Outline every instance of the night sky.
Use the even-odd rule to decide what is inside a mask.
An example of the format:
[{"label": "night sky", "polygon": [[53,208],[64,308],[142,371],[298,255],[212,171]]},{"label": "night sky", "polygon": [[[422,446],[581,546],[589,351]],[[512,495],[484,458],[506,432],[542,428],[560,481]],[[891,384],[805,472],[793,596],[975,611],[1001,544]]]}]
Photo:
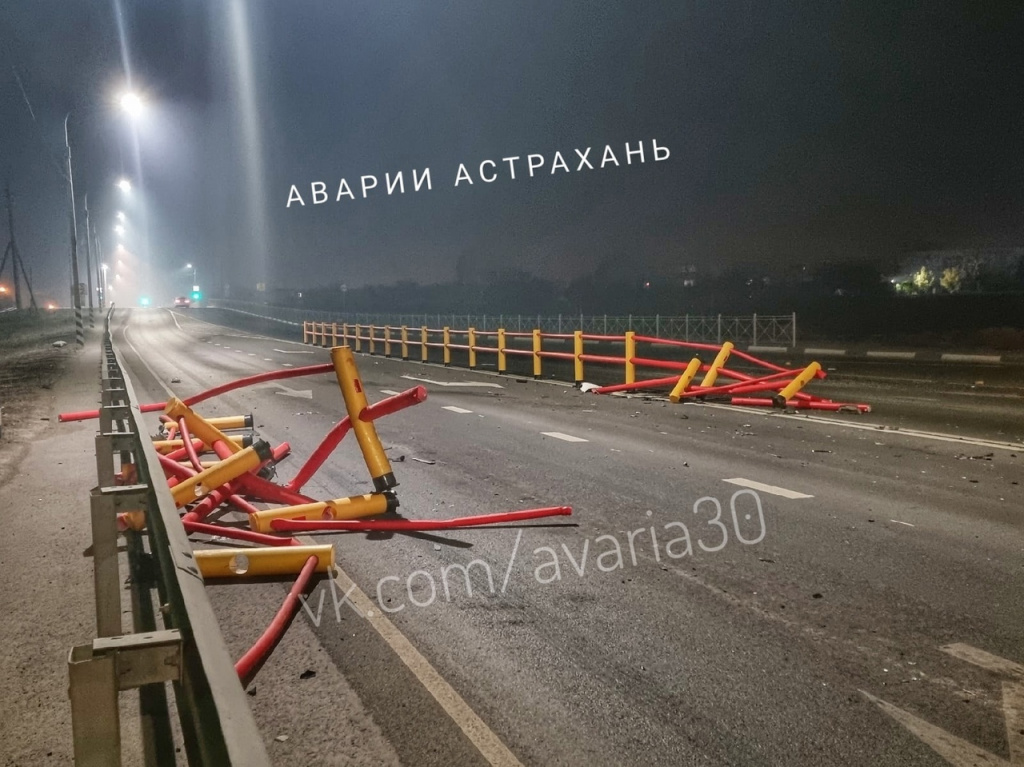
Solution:
[{"label": "night sky", "polygon": [[[703,270],[750,262],[772,269],[831,260],[891,258],[908,249],[1024,245],[1024,3],[1007,1],[689,2],[438,2],[318,2],[122,0],[127,55],[122,53],[114,1],[10,0],[0,8],[0,179],[13,187],[18,243],[39,291],[66,303],[69,247],[63,120],[69,111],[80,226],[85,192],[105,251],[113,252],[113,212],[123,209],[130,220],[124,243],[141,263],[150,262],[161,287],[141,286],[157,297],[181,293],[191,279],[182,267],[192,261],[206,293],[268,285],[290,287],[482,278],[506,267],[566,280],[616,260],[654,270],[692,264]],[[134,128],[116,108],[114,95],[126,84],[126,65],[149,106]],[[405,195],[386,195],[385,175],[404,172]],[[412,173],[430,167],[432,188],[412,191]],[[495,161],[497,180],[484,184],[477,173],[482,160]],[[645,146],[645,161],[626,164],[625,143]],[[128,201],[113,186],[122,172],[137,185]],[[310,183],[324,181],[329,202],[313,206]],[[530,179],[526,165],[528,154],[542,154],[545,165]],[[376,175],[379,186],[362,199],[360,176]],[[577,171],[578,155],[589,146],[594,169]],[[554,153],[561,152],[571,171],[550,173]],[[357,198],[334,201],[342,177]],[[651,141],[670,150],[669,159],[655,162]],[[293,183],[307,204],[286,207]],[[462,162],[475,182],[453,185]],[[599,167],[606,144],[620,163]],[[514,181],[501,158],[519,155]]]}]

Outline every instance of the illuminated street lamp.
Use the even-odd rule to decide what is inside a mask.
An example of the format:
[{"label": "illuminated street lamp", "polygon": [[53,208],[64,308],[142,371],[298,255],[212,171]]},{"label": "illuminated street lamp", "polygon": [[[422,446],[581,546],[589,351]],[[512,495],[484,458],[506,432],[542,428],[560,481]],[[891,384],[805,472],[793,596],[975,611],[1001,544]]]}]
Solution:
[{"label": "illuminated street lamp", "polygon": [[121,178],[117,183],[118,188],[125,193],[129,193],[132,188],[130,181],[126,178]]},{"label": "illuminated street lamp", "polygon": [[137,93],[131,92],[126,92],[120,96],[119,101],[122,109],[132,118],[137,118],[144,110],[144,103]]},{"label": "illuminated street lamp", "polygon": [[124,235],[125,230],[123,226],[119,224],[114,226],[114,231],[119,235]]},{"label": "illuminated street lamp", "polygon": [[125,222],[126,218],[125,214],[121,211],[118,211],[116,214],[117,219],[121,222]]}]

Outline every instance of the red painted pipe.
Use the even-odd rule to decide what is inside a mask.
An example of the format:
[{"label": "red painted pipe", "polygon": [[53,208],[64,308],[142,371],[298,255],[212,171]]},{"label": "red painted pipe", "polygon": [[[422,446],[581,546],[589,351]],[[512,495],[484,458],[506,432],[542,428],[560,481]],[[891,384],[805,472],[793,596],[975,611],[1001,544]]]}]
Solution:
[{"label": "red painted pipe", "polygon": [[651,388],[659,386],[667,386],[675,384],[679,379],[679,375],[668,377],[635,382],[604,386],[591,390],[596,393],[601,394],[609,394],[614,392],[629,391]]},{"label": "red painted pipe", "polygon": [[[183,400],[186,405],[191,406],[229,391],[270,381],[334,372],[333,364],[329,363],[316,365],[270,371],[236,380],[204,391]],[[59,414],[59,421],[63,422],[85,420],[98,417],[98,410]],[[164,410],[166,403],[148,403],[140,405],[140,412],[146,413]]]},{"label": "red painted pipe", "polygon": [[427,391],[425,387],[420,385],[365,407],[359,415],[359,420],[369,422],[394,413],[411,406],[421,403],[427,399]]},{"label": "red painted pipe", "polygon": [[179,431],[183,441],[183,446],[187,456],[194,469],[198,472],[202,472],[203,468],[189,431],[187,425],[185,418],[182,417],[177,420]]},{"label": "red painted pipe", "polygon": [[[809,409],[835,412],[845,408],[855,407],[859,413],[871,412],[871,406],[866,404],[841,403],[826,401],[787,400],[786,407],[798,409]],[[733,405],[757,407],[774,407],[775,403],[772,399],[756,398],[733,397],[730,401]]]},{"label": "red painted pipe", "polygon": [[283,604],[266,630],[246,653],[234,665],[243,687],[248,685],[276,647],[301,607],[300,595],[306,590],[317,566],[318,558],[312,555],[307,560],[287,595]]},{"label": "red painted pipe", "polygon": [[187,516],[181,520],[187,533],[199,533],[246,541],[263,545],[278,546],[300,545],[299,541],[293,537],[283,537],[265,534],[229,526],[208,524],[188,519]]},{"label": "red painted pipe", "polygon": [[349,417],[346,416],[334,425],[297,473],[294,478],[285,485],[287,489],[296,492],[300,491],[305,484],[318,470],[344,438],[352,426]]},{"label": "red painted pipe", "polygon": [[425,531],[472,527],[521,521],[545,517],[571,515],[571,507],[565,506],[534,509],[472,516],[441,520],[320,520],[278,519],[271,522],[272,529],[279,531],[319,531],[344,530],[360,532],[367,531]]}]

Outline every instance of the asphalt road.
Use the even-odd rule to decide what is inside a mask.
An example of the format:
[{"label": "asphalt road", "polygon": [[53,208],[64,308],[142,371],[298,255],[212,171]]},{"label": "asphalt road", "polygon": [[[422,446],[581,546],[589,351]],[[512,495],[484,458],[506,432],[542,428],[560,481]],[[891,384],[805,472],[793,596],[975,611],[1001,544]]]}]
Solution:
[{"label": "asphalt road", "polygon": [[[376,423],[400,484],[401,513],[412,518],[437,518],[558,504],[572,505],[574,515],[546,524],[428,535],[317,535],[334,543],[345,577],[320,585],[280,651],[260,674],[253,703],[278,763],[334,763],[341,748],[375,763],[419,765],[869,765],[1024,764],[1024,429],[1020,396],[1011,377],[996,390],[932,377],[851,372],[815,386],[815,393],[873,402],[875,414],[813,417],[582,394],[571,387],[362,355],[357,360],[371,401],[421,383],[430,391],[427,402]],[[120,316],[115,331],[141,392],[157,401],[269,369],[326,362],[328,352],[210,324],[186,313],[150,309]],[[197,408],[204,415],[254,412],[261,437],[290,443],[294,454],[279,470],[287,480],[343,410],[334,376],[320,375],[234,393]],[[283,585],[210,586],[229,644],[244,650],[284,595]],[[320,499],[369,492],[369,475],[350,436],[306,490]],[[340,685],[362,710],[330,724],[338,696],[330,684]],[[470,568],[472,594],[454,566]],[[305,734],[282,743],[272,738],[287,732]]]}]

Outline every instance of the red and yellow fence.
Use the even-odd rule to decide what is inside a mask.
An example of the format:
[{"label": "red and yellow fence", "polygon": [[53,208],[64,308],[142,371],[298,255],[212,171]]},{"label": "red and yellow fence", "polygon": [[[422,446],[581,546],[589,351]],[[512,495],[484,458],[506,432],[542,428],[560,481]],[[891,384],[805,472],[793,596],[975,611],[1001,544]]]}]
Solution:
[{"label": "red and yellow fence", "polygon": [[[827,377],[818,362],[799,369],[783,367],[736,348],[732,343],[707,344],[641,335],[631,331],[620,335],[591,334],[580,331],[569,333],[545,333],[538,329],[523,331],[465,329],[367,325],[331,322],[303,322],[303,343],[324,347],[350,344],[356,351],[425,362],[440,356],[444,366],[451,366],[454,352],[464,353],[469,370],[481,367],[481,358],[491,358],[498,373],[508,373],[510,357],[524,360],[535,379],[544,376],[545,360],[572,364],[572,381],[581,385],[591,365],[621,369],[622,383],[599,387],[594,391],[607,394],[628,391],[668,389],[673,403],[692,398],[723,399],[738,406],[785,407],[820,410],[870,412],[870,405],[834,402],[801,391],[813,380]],[[638,370],[657,370],[672,374],[638,381]],[[732,358],[761,375],[755,375],[725,366]],[[687,359],[658,358],[655,352],[686,352]],[[622,354],[595,353],[594,347],[622,346]],[[641,345],[650,351],[640,354]],[[712,360],[705,364],[700,355]],[[697,374],[705,374],[698,383]]]}]

